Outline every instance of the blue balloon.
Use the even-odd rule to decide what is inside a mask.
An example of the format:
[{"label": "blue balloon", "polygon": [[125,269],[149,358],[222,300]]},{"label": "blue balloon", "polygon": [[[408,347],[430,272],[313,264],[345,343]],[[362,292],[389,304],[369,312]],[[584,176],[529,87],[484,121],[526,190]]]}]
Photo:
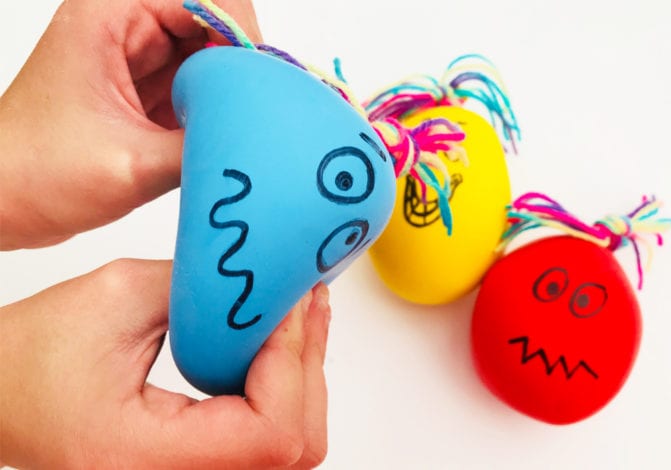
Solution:
[{"label": "blue balloon", "polygon": [[173,104],[180,123],[185,129],[179,222],[170,299],[170,341],[172,354],[180,371],[193,386],[208,394],[243,394],[247,371],[258,350],[295,303],[320,280],[329,283],[379,236],[389,220],[395,199],[395,181],[392,158],[369,123],[330,86],[300,68],[258,51],[232,47],[212,47],[194,54],[179,69],[173,84]]}]

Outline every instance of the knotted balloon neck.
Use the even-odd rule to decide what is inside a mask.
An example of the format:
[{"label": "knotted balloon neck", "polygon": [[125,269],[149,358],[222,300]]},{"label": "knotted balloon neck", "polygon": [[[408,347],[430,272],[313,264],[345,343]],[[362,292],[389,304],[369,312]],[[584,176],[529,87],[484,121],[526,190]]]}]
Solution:
[{"label": "knotted balloon neck", "polygon": [[[552,199],[541,193],[530,192],[521,196],[507,207],[510,226],[503,236],[498,250],[503,250],[511,241],[524,232],[533,229],[543,227],[555,229],[574,237],[589,241],[612,251],[631,245],[635,251],[638,280],[638,290],[642,289],[644,272],[648,269],[653,257],[653,249],[648,239],[652,238],[659,247],[663,245],[662,232],[671,228],[671,218],[658,218],[661,202],[652,197],[643,197],[641,204],[628,214],[619,216],[610,216],[597,220],[592,226],[584,223]],[[644,267],[639,244],[646,248],[646,262]]]}]

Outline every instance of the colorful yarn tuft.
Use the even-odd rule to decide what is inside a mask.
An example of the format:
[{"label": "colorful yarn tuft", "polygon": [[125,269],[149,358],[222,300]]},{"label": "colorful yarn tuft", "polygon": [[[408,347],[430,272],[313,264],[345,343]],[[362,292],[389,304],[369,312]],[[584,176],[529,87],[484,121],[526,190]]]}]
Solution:
[{"label": "colorful yarn tuft", "polygon": [[366,112],[350,90],[346,83],[329,77],[324,73],[314,67],[303,64],[286,52],[266,44],[254,44],[238,25],[232,17],[210,0],[185,0],[183,6],[194,15],[194,20],[204,26],[208,26],[221,34],[235,47],[242,47],[268,54],[285,61],[299,68],[314,74],[337,92],[363,116],[367,116]]},{"label": "colorful yarn tuft", "polygon": [[[516,237],[526,231],[541,227],[553,228],[572,236],[586,240],[613,251],[631,244],[635,252],[638,278],[638,290],[642,289],[644,272],[649,267],[653,253],[652,247],[647,237],[654,238],[658,246],[662,246],[663,240],[661,232],[671,229],[671,218],[657,218],[662,203],[654,198],[643,197],[640,205],[628,214],[621,216],[608,216],[597,221],[591,226],[581,221],[555,201],[542,193],[531,192],[521,196],[508,206],[508,219],[511,225],[503,235],[499,250],[503,250]],[[644,269],[641,258],[639,243],[646,247],[647,261]]]},{"label": "colorful yarn tuft", "polygon": [[[185,0],[184,7],[193,14],[196,21],[217,31],[225,37],[233,46],[253,49],[276,57],[313,74],[337,92],[368,121],[384,143],[395,162],[396,177],[410,174],[418,181],[425,196],[427,187],[431,187],[437,192],[443,222],[449,235],[452,230],[452,219],[449,203],[450,192],[449,183],[450,179],[445,164],[438,158],[438,153],[443,153],[453,160],[465,160],[465,152],[458,144],[466,137],[459,127],[444,119],[429,120],[412,129],[405,128],[397,119],[398,115],[385,114],[378,117],[373,116],[357,101],[344,80],[339,62],[336,58],[335,65],[337,78],[330,77],[314,67],[301,63],[289,54],[266,44],[254,44],[239,27],[232,18],[210,0]],[[444,179],[442,185],[436,173],[441,173]]]},{"label": "colorful yarn tuft", "polygon": [[[427,126],[437,126],[430,134],[442,136],[440,149],[424,141],[417,141],[416,133],[403,131],[397,123],[405,117],[420,110],[440,106],[457,106],[464,107],[469,100],[473,100],[485,106],[492,124],[504,141],[511,142],[512,150],[516,152],[515,141],[520,139],[520,129],[497,71],[489,60],[479,55],[472,54],[462,56],[451,62],[441,80],[425,75],[412,76],[394,84],[379,92],[370,101],[363,103],[370,122],[393,153],[396,160],[397,177],[409,174],[417,180],[424,197],[428,185],[436,190],[444,222],[450,235],[452,227],[445,222],[451,219],[449,203],[449,176],[447,169],[437,156],[442,154],[452,161],[460,161],[467,165],[467,155],[460,143],[464,140],[465,134],[458,126],[445,120],[427,120]],[[443,185],[439,185],[437,180],[417,179],[421,172],[421,163],[443,175]],[[340,64],[336,61],[336,71],[341,77]],[[407,138],[410,142],[402,144]]]},{"label": "colorful yarn tuft", "polygon": [[382,90],[364,105],[371,121],[392,117],[398,119],[420,110],[437,106],[465,106],[469,100],[473,100],[485,106],[489,115],[492,126],[502,135],[502,140],[511,142],[512,149],[516,153],[516,140],[520,139],[520,129],[501,79],[493,64],[487,59],[477,54],[468,54],[459,57],[450,63],[440,80],[427,75],[418,75],[409,77]]}]

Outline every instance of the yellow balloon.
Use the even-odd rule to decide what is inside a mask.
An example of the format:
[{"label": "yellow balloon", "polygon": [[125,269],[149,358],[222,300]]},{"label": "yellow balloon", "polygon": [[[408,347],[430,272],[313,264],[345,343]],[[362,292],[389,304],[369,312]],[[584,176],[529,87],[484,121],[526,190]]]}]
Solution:
[{"label": "yellow balloon", "polygon": [[422,200],[420,187],[412,177],[402,177],[398,179],[395,207],[389,224],[379,239],[369,250],[375,268],[386,285],[400,297],[419,304],[436,305],[451,302],[475,288],[497,257],[495,250],[506,227],[506,206],[511,200],[510,183],[502,145],[493,127],[480,116],[463,108],[441,106],[418,112],[405,120],[404,124],[412,127],[427,119],[445,118],[461,126],[466,136],[463,145],[468,157],[468,165],[441,157],[446,164],[451,178],[451,205],[453,217],[453,231],[450,237],[441,220],[435,190],[427,189],[426,204]]}]

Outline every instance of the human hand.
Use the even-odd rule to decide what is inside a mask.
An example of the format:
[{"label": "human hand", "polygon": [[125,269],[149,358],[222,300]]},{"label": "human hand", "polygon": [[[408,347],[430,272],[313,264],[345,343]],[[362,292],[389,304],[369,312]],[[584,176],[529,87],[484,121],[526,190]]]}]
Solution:
[{"label": "human hand", "polygon": [[219,396],[200,401],[147,384],[145,379],[160,349],[166,331],[171,264],[167,261],[120,260],[91,273],[50,288],[34,296],[1,309],[0,314],[2,380],[0,384],[0,461],[21,468],[260,468],[275,467],[310,468],[319,464],[326,454],[326,391],[323,367],[329,318],[328,289],[320,283],[299,302],[260,350],[249,371],[246,386],[246,400],[238,396]]},{"label": "human hand", "polygon": [[[178,130],[170,99],[171,82],[177,69],[186,57],[203,46],[209,37],[181,5],[181,0],[69,0],[62,4],[30,57],[0,102],[0,250],[45,246],[62,241],[80,232],[109,223],[179,184],[183,132]],[[254,41],[261,41],[251,0],[218,0],[219,4],[233,16]]]}]

